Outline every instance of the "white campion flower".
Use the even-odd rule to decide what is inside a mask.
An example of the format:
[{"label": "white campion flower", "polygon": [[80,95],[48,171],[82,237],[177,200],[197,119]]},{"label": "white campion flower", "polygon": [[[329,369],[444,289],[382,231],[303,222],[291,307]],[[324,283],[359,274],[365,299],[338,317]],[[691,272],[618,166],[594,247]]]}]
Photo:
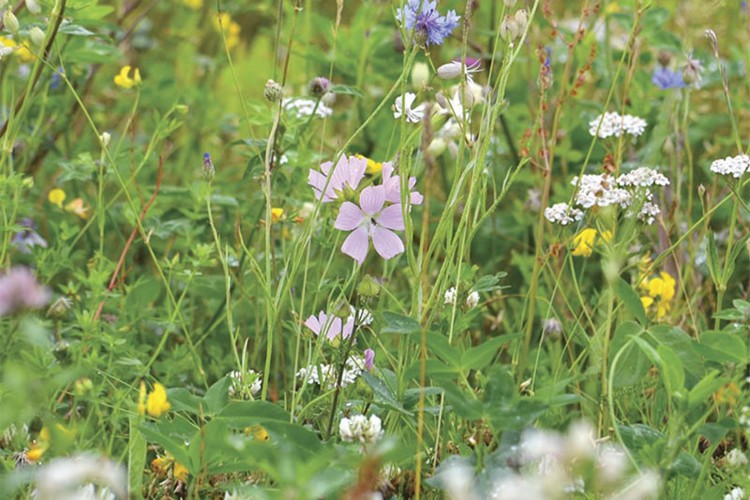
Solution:
[{"label": "white campion flower", "polygon": [[316,107],[316,100],[309,98],[287,98],[282,100],[282,107],[288,111],[295,114],[299,118],[308,117],[314,114],[321,118],[326,118],[332,115],[333,111],[332,109],[322,102],[318,102]]},{"label": "white campion flower", "polygon": [[369,419],[362,415],[356,415],[349,418],[342,418],[339,425],[339,430],[342,441],[349,442],[357,442],[366,445],[375,443],[382,438],[383,434],[381,419],[375,415],[371,415]]},{"label": "white campion flower", "polygon": [[254,396],[258,394],[262,387],[262,378],[260,374],[251,369],[244,373],[237,370],[233,371],[228,374],[231,380],[228,392],[230,397],[234,397],[237,396],[244,399],[247,399],[249,395]]},{"label": "white campion flower", "polygon": [[726,456],[726,461],[727,465],[731,468],[738,468],[744,466],[748,464],[748,460],[746,455],[739,449],[735,448],[730,451]]},{"label": "white campion flower", "polygon": [[398,96],[394,102],[393,109],[394,118],[398,119],[405,114],[407,122],[414,123],[419,123],[425,117],[425,107],[424,103],[412,108],[412,106],[416,98],[416,94],[408,92],[402,96]]}]

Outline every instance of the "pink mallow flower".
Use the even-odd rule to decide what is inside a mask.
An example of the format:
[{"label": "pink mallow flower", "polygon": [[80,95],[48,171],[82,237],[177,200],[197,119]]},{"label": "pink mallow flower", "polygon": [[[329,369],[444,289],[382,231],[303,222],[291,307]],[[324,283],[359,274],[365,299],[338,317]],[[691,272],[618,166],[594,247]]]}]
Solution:
[{"label": "pink mallow flower", "polygon": [[342,318],[333,316],[329,317],[325,312],[321,311],[317,317],[313,315],[307,318],[304,324],[318,336],[323,335],[330,341],[334,341],[339,336],[343,339],[349,338],[352,334],[354,326],[354,316],[348,317],[345,323]]},{"label": "pink mallow flower", "polygon": [[404,221],[402,211],[402,205],[398,203],[384,207],[386,199],[386,186],[371,186],[363,189],[360,195],[360,207],[350,202],[344,202],[341,207],[335,223],[336,229],[353,232],[346,238],[342,246],[342,252],[351,257],[360,265],[364,262],[369,248],[369,241],[371,238],[377,253],[386,260],[404,252],[404,246],[401,240],[392,230],[405,230]]},{"label": "pink mallow flower", "polygon": [[[401,203],[401,191],[400,178],[398,174],[394,174],[394,168],[392,162],[384,162],[382,169],[382,184],[385,190],[385,200],[394,203]],[[423,195],[414,189],[417,181],[415,177],[410,177],[408,183],[410,205],[420,205],[423,201]]]},{"label": "pink mallow flower", "polygon": [[369,348],[364,351],[364,359],[365,368],[368,372],[374,369],[375,350]]},{"label": "pink mallow flower", "polygon": [[352,156],[348,157],[342,154],[333,169],[333,162],[326,162],[320,165],[320,171],[312,169],[310,169],[308,177],[308,184],[312,187],[317,199],[322,199],[323,203],[332,202],[341,197],[341,193],[345,191],[347,187],[353,191],[356,190],[365,175],[365,171],[367,167],[367,159]]},{"label": "pink mallow flower", "polygon": [[45,286],[38,284],[32,271],[25,267],[19,266],[13,268],[4,275],[0,277],[0,316],[8,315],[23,309],[39,309],[45,306],[49,302],[51,295],[49,290]]}]

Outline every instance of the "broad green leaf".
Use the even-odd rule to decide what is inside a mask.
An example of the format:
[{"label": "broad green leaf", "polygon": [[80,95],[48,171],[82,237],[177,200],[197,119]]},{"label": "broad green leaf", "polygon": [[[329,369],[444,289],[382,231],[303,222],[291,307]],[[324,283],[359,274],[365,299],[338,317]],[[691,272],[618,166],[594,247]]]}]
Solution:
[{"label": "broad green leaf", "polygon": [[383,381],[371,374],[366,372],[363,372],[362,377],[372,390],[376,398],[377,404],[410,416],[413,415],[403,407]]},{"label": "broad green leaf", "polygon": [[391,333],[407,335],[421,330],[421,326],[417,321],[410,317],[401,315],[396,313],[386,312],[383,314],[386,324],[381,330],[381,333]]},{"label": "broad green leaf", "polygon": [[722,363],[726,362],[747,363],[747,347],[745,341],[738,336],[734,334],[722,332],[711,331],[700,334],[700,342],[693,345],[698,352],[708,360]]},{"label": "broad green leaf", "polygon": [[461,357],[461,366],[463,370],[481,370],[491,363],[492,359],[495,357],[502,342],[502,339],[498,338],[491,338],[491,339],[478,346],[470,348],[463,353]]},{"label": "broad green leaf", "polygon": [[614,283],[614,290],[619,299],[621,300],[629,312],[644,326],[647,322],[647,317],[640,298],[630,285],[621,278],[617,278]]},{"label": "broad green leaf", "polygon": [[671,348],[663,344],[657,347],[657,351],[662,361],[660,368],[668,392],[672,395],[683,390],[685,381],[685,375],[681,360],[674,352]]},{"label": "broad green leaf", "polygon": [[207,391],[203,399],[205,413],[210,416],[215,414],[222,410],[227,405],[229,398],[229,388],[232,382],[231,378],[229,376],[225,376],[213,384]]}]

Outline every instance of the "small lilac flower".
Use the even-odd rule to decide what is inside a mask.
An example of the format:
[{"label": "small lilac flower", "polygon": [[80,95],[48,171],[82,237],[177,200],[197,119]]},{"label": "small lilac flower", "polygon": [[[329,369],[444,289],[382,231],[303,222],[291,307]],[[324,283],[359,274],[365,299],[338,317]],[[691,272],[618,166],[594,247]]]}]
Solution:
[{"label": "small lilac flower", "polygon": [[393,106],[394,118],[399,119],[402,115],[406,115],[406,120],[411,123],[419,123],[424,118],[425,112],[425,107],[424,103],[412,109],[412,106],[416,98],[416,94],[407,92],[402,96],[398,96],[395,101]]},{"label": "small lilac flower", "polygon": [[425,46],[434,45],[441,45],[445,38],[449,37],[455,28],[458,26],[460,17],[456,14],[455,10],[449,10],[445,16],[441,16],[437,9],[437,4],[436,0],[408,0],[408,3],[401,9],[397,11],[396,17],[405,29],[415,31],[415,42],[422,42]]},{"label": "small lilac flower", "polygon": [[51,295],[49,290],[44,286],[37,283],[32,271],[25,267],[19,266],[13,268],[0,278],[0,316],[5,316],[22,309],[39,309],[45,306],[49,302]]},{"label": "small lilac flower", "polygon": [[354,319],[351,315],[344,323],[341,317],[331,316],[330,318],[325,312],[321,311],[317,317],[313,315],[309,316],[304,324],[318,336],[323,335],[330,341],[334,341],[338,337],[345,339],[349,338],[352,334],[354,326]]},{"label": "small lilac flower", "polygon": [[36,227],[33,221],[29,218],[23,218],[19,223],[19,225],[25,228],[15,234],[12,240],[12,244],[22,253],[27,254],[31,253],[33,247],[38,246],[46,249],[48,245],[47,242],[35,231]]},{"label": "small lilac flower", "polygon": [[343,192],[348,188],[355,191],[364,177],[367,166],[367,160],[363,158],[358,158],[354,156],[348,157],[342,153],[334,169],[332,162],[326,162],[320,165],[321,171],[310,169],[308,177],[308,184],[312,187],[317,200],[322,198],[323,203],[332,202],[340,198]]},{"label": "small lilac flower", "polygon": [[367,371],[371,371],[374,367],[375,351],[369,348],[364,351],[364,360],[365,368]]},{"label": "small lilac flower", "polygon": [[385,186],[369,186],[362,190],[360,197],[360,207],[350,202],[344,202],[341,207],[335,223],[336,229],[353,232],[346,238],[341,249],[343,253],[350,256],[360,265],[364,262],[369,248],[369,240],[372,239],[375,250],[383,258],[388,260],[404,252],[404,246],[401,240],[392,230],[405,230],[401,203],[395,204],[385,207]]},{"label": "small lilac flower", "polygon": [[654,70],[652,77],[652,83],[662,90],[665,90],[684,87],[685,85],[682,74],[679,72],[673,71],[666,67],[660,67]]},{"label": "small lilac flower", "polygon": [[[391,162],[384,162],[382,170],[382,185],[385,191],[385,200],[395,204],[401,202],[401,193],[400,178],[398,174],[394,175],[394,168]],[[415,177],[410,177],[408,182],[410,205],[419,205],[423,202],[423,198],[422,194],[415,190],[414,187],[417,181]]]},{"label": "small lilac flower", "polygon": [[215,168],[213,163],[211,157],[210,153],[205,152],[203,156],[203,173],[204,177],[208,180],[212,180],[215,175]]}]

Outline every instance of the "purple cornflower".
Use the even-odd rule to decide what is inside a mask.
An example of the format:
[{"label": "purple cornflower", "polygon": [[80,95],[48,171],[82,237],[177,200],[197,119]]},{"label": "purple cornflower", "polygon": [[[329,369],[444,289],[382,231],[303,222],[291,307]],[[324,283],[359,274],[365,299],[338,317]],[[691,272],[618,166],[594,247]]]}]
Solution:
[{"label": "purple cornflower", "polygon": [[211,180],[215,175],[215,168],[211,158],[211,154],[207,152],[203,154],[203,174],[205,178]]},{"label": "purple cornflower", "polygon": [[665,90],[684,87],[685,85],[682,74],[679,72],[673,71],[666,67],[660,67],[654,70],[652,77],[652,83],[662,90]]},{"label": "purple cornflower", "polygon": [[354,326],[354,317],[350,315],[344,323],[341,317],[329,317],[325,312],[321,311],[318,316],[312,315],[308,317],[304,324],[318,336],[323,335],[330,341],[334,341],[338,337],[345,339],[349,338],[352,334]]},{"label": "purple cornflower", "polygon": [[[385,191],[385,200],[392,203],[401,203],[401,193],[400,178],[398,174],[394,175],[394,169],[391,162],[384,162],[382,168],[382,185]],[[416,182],[416,177],[410,177],[408,182],[410,205],[420,205],[423,201],[423,195],[414,189]]]},{"label": "purple cornflower", "polygon": [[46,249],[48,245],[47,242],[35,231],[36,227],[33,221],[29,218],[25,218],[18,222],[24,229],[15,234],[12,240],[12,244],[22,253],[27,254],[31,253],[33,247],[38,246]]},{"label": "purple cornflower", "polygon": [[344,231],[352,231],[343,244],[341,251],[351,257],[360,265],[364,262],[369,248],[369,240],[372,239],[375,250],[383,258],[387,260],[405,251],[401,239],[391,230],[405,230],[401,203],[384,207],[386,200],[386,191],[384,186],[369,186],[362,190],[360,197],[360,207],[350,202],[344,202],[341,207],[335,223],[335,228]]},{"label": "purple cornflower", "polygon": [[369,348],[364,351],[364,360],[365,368],[367,371],[371,371],[374,367],[375,351]]},{"label": "purple cornflower", "polygon": [[437,9],[437,4],[436,0],[408,0],[407,4],[401,9],[397,11],[396,17],[405,29],[415,31],[415,42],[419,41],[423,43],[427,46],[432,45],[441,45],[445,38],[449,37],[455,28],[458,26],[460,17],[456,14],[455,10],[449,10],[445,16],[441,16]]},{"label": "purple cornflower", "polygon": [[358,158],[354,156],[348,157],[342,153],[334,169],[332,162],[326,162],[320,165],[320,171],[310,169],[308,177],[308,183],[313,189],[317,199],[322,199],[323,203],[332,202],[341,197],[341,194],[348,188],[352,190],[356,190],[359,184],[364,177],[367,166],[367,160]]},{"label": "purple cornflower", "polygon": [[40,309],[46,305],[50,299],[51,295],[48,289],[44,286],[37,283],[32,271],[25,267],[19,266],[13,268],[0,278],[0,316],[5,316],[22,309]]}]

